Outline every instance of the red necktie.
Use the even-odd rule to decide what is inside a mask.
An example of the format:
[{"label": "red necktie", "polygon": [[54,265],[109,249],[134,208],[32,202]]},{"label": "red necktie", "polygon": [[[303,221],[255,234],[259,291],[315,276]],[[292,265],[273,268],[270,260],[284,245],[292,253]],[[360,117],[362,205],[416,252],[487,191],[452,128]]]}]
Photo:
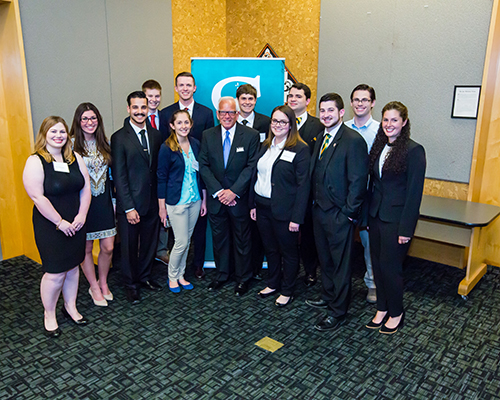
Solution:
[{"label": "red necktie", "polygon": [[158,129],[157,128],[155,121],[155,115],[150,115],[150,120],[151,124],[154,129]]}]

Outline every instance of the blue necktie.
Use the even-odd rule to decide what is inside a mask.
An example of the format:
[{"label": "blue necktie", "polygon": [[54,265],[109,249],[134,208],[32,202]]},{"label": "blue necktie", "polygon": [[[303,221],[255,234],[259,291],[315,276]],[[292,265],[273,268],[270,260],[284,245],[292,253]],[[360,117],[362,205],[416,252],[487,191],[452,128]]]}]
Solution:
[{"label": "blue necktie", "polygon": [[230,139],[229,138],[230,132],[226,130],[226,134],[223,143],[223,151],[224,163],[224,167],[226,167],[229,156],[231,145]]}]

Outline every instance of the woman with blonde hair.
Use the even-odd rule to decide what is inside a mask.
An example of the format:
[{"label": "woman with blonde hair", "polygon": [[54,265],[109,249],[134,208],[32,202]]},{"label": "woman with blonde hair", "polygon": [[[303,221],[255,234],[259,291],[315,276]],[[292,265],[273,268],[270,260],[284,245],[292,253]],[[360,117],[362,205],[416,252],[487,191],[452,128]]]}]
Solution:
[{"label": "woman with blonde hair", "polygon": [[62,310],[63,315],[78,325],[84,325],[88,322],[77,310],[76,303],[79,275],[79,264],[85,259],[85,223],[91,195],[88,173],[82,158],[72,151],[68,138],[68,126],[62,117],[50,116],[43,121],[36,139],[34,154],[29,157],[26,163],[23,175],[23,183],[30,198],[34,201],[33,222],[36,244],[39,251],[44,272],[41,282],[41,296],[44,309],[44,324],[47,335],[54,338],[61,334],[56,317],[56,306],[61,290],[64,298]]}]

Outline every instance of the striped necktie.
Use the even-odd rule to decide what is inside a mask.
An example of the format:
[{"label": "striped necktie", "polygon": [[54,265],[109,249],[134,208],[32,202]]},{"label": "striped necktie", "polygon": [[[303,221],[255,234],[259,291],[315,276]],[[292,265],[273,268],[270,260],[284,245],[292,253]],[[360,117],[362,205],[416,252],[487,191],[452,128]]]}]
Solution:
[{"label": "striped necktie", "polygon": [[319,157],[321,160],[324,151],[325,151],[328,146],[331,136],[329,133],[326,133],[324,141],[320,151],[320,157]]}]

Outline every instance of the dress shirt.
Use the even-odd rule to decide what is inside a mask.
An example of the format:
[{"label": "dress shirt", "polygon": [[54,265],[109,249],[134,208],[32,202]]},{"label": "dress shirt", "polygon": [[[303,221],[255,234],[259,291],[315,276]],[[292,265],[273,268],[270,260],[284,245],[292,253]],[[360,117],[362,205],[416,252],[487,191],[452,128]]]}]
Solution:
[{"label": "dress shirt", "polygon": [[189,157],[185,152],[181,150],[183,156],[185,167],[183,180],[180,200],[176,205],[182,205],[192,203],[201,200],[199,193],[197,179],[197,173],[193,166],[193,162],[196,161],[193,151],[190,145],[189,152]]},{"label": "dress shirt", "polygon": [[179,109],[182,110],[186,109],[187,107],[190,116],[191,116],[192,119],[194,104],[194,100],[192,100],[190,104],[188,106],[184,106],[179,100]]},{"label": "dress shirt", "polygon": [[[233,141],[236,129],[236,123],[233,127],[229,129],[229,138],[231,146],[229,147],[231,148]],[[220,124],[221,130],[221,139],[223,149],[224,147],[224,141],[226,136],[226,132],[227,130],[221,125]],[[221,189],[212,195],[213,198],[216,198],[218,195],[223,189]],[[238,194],[237,197],[239,197]]]},{"label": "dress shirt", "polygon": [[295,117],[297,118],[301,118],[301,121],[297,126],[298,131],[303,126],[307,119],[308,115],[307,111],[302,114],[303,115],[297,116]]},{"label": "dress shirt", "polygon": [[[328,144],[324,150],[325,151],[331,145],[335,138],[339,130],[342,125],[342,122],[341,122],[329,132],[325,129],[323,136],[323,141],[321,147],[322,148],[324,140],[325,140],[326,136],[327,133],[330,135],[330,139],[328,143]],[[321,155],[321,150],[320,153],[318,156],[320,159]]]},{"label": "dress shirt", "polygon": [[370,152],[371,147],[376,136],[379,128],[380,122],[376,121],[370,116],[369,120],[363,126],[359,127],[355,126],[354,118],[344,123],[348,126],[348,127],[356,131],[363,137],[367,144],[368,152]]},{"label": "dress shirt", "polygon": [[283,149],[286,139],[282,140],[277,146],[275,143],[276,138],[274,137],[271,145],[264,154],[259,160],[257,164],[257,180],[254,187],[255,192],[260,196],[267,198],[271,198],[272,188],[271,181],[273,165],[281,153]]},{"label": "dress shirt", "polygon": [[253,128],[255,118],[255,114],[252,110],[252,113],[246,118],[245,118],[240,114],[238,118],[238,121],[239,123],[244,125],[243,122],[243,120],[245,120],[249,122],[245,125],[248,127]]},{"label": "dress shirt", "polygon": [[130,120],[129,122],[137,136],[138,139],[142,147],[142,141],[140,131],[144,130],[147,144],[148,152],[150,155],[150,148],[148,134],[147,130],[147,126],[145,123],[144,128],[141,128],[137,126]]},{"label": "dress shirt", "polygon": [[154,118],[155,125],[157,130],[159,130],[160,125],[159,114],[157,109],[155,112],[156,113],[148,113],[148,118],[152,119]]},{"label": "dress shirt", "polygon": [[391,149],[391,147],[390,146],[386,144],[386,145],[383,149],[380,155],[379,162],[379,176],[382,177],[382,174],[383,166],[388,156]]}]

